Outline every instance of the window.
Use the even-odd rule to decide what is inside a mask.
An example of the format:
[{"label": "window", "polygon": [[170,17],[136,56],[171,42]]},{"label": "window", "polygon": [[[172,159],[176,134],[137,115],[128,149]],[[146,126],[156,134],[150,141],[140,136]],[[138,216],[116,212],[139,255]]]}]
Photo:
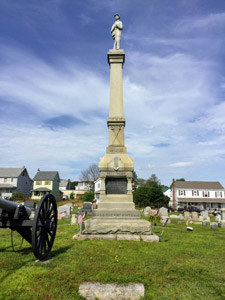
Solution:
[{"label": "window", "polygon": [[185,196],[185,190],[179,190],[179,196]]},{"label": "window", "polygon": [[13,178],[11,178],[11,182],[13,182]]},{"label": "window", "polygon": [[209,197],[209,191],[203,191],[203,197]]},{"label": "window", "polygon": [[215,192],[215,196],[216,198],[220,198],[221,197],[222,198],[223,197],[222,192]]},{"label": "window", "polygon": [[45,181],[45,185],[50,185],[50,181]]},{"label": "window", "polygon": [[197,190],[192,190],[192,196],[199,196],[199,191]]},{"label": "window", "polygon": [[43,183],[41,181],[37,181],[36,183],[37,185],[41,185]]},{"label": "window", "polygon": [[8,182],[7,181],[7,178],[4,178],[4,183]]},{"label": "window", "polygon": [[100,183],[98,183],[98,188],[100,188]]}]

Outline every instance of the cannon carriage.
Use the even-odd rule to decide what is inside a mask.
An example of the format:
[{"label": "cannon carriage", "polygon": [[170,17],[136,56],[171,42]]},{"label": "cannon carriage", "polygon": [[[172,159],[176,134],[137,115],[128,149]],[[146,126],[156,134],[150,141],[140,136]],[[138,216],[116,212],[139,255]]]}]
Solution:
[{"label": "cannon carriage", "polygon": [[34,221],[29,218],[31,214],[31,209],[21,204],[13,202],[0,198],[0,228],[9,228],[14,231],[17,231],[26,241],[32,245],[33,253],[37,259],[42,260],[47,257],[51,250],[54,242],[57,228],[57,206],[56,201],[53,195],[47,194],[41,199],[35,213]]}]

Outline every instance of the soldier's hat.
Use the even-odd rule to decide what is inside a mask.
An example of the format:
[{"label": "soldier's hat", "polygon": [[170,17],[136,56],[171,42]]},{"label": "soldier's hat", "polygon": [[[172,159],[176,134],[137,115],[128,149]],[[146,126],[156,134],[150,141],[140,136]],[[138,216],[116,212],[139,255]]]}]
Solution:
[{"label": "soldier's hat", "polygon": [[114,17],[119,16],[120,19],[120,16],[117,12],[114,16]]}]

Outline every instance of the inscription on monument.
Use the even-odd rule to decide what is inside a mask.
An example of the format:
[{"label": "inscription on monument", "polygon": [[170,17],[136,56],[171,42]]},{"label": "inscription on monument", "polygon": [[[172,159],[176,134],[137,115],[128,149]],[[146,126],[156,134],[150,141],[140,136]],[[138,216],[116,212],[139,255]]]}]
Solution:
[{"label": "inscription on monument", "polygon": [[106,194],[127,194],[127,179],[125,178],[106,178]]}]

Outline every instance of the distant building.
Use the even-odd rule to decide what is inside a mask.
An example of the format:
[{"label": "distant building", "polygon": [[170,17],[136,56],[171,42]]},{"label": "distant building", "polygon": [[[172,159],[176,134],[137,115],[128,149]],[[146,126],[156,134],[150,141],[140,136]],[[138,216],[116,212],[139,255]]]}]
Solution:
[{"label": "distant building", "polygon": [[170,198],[169,205],[170,206],[172,206],[173,205],[172,200],[172,190],[169,188],[164,188],[163,190],[163,194],[168,197]]},{"label": "distant building", "polygon": [[35,199],[39,200],[45,195],[50,193],[54,195],[57,201],[61,201],[62,199],[62,193],[59,189],[60,179],[59,175],[57,171],[38,171],[35,176],[33,180],[34,180],[32,198]]},{"label": "distant building", "polygon": [[62,191],[66,190],[70,190],[70,183],[71,183],[70,179],[66,180],[60,180],[59,190]]},{"label": "distant building", "polygon": [[84,182],[79,182],[75,188],[77,191],[87,191],[91,190],[92,187],[92,183],[90,182],[82,181]]},{"label": "distant building", "polygon": [[27,197],[31,196],[31,193],[33,185],[33,181],[29,176],[26,168],[24,166],[21,168],[0,168],[0,197],[5,198],[11,198],[13,193],[18,192],[19,192],[23,193],[25,197]]},{"label": "distant building", "polygon": [[176,207],[180,206],[181,207],[193,205],[193,206],[197,206],[202,209],[208,209],[206,210],[214,209],[225,208],[225,191],[223,186],[217,181],[214,182],[210,181],[175,181],[174,179],[173,184],[172,197],[175,202]]}]

